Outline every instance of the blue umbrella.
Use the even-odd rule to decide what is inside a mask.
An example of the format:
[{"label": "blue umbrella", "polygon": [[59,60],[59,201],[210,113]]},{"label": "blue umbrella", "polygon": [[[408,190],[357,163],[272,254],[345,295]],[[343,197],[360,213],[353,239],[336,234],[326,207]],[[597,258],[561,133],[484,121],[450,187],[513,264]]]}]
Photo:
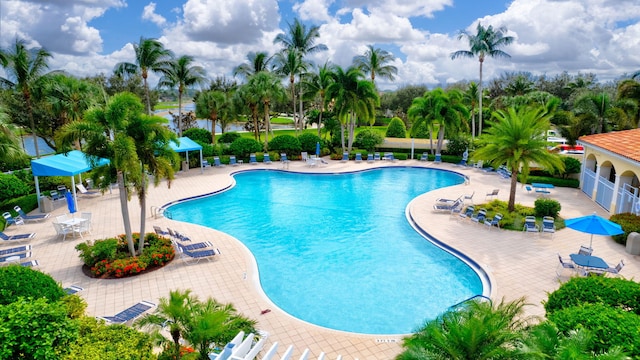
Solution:
[{"label": "blue umbrella", "polygon": [[69,212],[72,214],[76,212],[77,211],[75,202],[73,198],[73,196],[70,191],[66,191],[65,194],[65,196]]},{"label": "blue umbrella", "polygon": [[320,155],[320,144],[318,141],[316,144],[316,156],[319,157]]},{"label": "blue umbrella", "polygon": [[608,236],[621,234],[624,232],[619,224],[610,221],[599,216],[595,214],[566,220],[565,223],[566,227],[582,232],[591,234],[590,248],[592,243],[593,235],[603,235]]}]

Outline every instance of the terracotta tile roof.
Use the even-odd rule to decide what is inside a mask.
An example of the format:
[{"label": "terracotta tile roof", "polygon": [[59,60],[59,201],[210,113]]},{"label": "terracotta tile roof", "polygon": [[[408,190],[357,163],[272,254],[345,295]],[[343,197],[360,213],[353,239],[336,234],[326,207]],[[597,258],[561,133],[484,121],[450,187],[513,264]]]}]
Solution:
[{"label": "terracotta tile roof", "polygon": [[578,139],[587,145],[593,145],[638,162],[640,162],[640,129],[628,130],[583,136]]}]

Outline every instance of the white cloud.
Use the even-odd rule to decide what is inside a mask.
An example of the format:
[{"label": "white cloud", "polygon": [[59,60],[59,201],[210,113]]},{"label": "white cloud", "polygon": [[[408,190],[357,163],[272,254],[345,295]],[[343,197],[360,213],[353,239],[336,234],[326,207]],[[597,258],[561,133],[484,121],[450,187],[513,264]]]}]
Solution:
[{"label": "white cloud", "polygon": [[404,0],[348,0],[344,2],[351,8],[363,8],[372,11],[376,11],[384,13],[393,14],[397,16],[407,17],[424,16],[429,18],[433,17],[435,12],[443,10],[447,6],[453,6],[453,0],[434,0],[426,1]]},{"label": "white cloud", "polygon": [[156,13],[156,3],[150,2],[152,3],[150,3],[144,7],[142,17],[143,20],[148,20],[159,26],[162,26],[166,24],[166,19],[162,16]]},{"label": "white cloud", "polygon": [[334,0],[306,0],[302,2],[296,2],[293,6],[293,11],[297,12],[299,16],[302,21],[320,21],[324,22],[328,21],[332,18],[329,14],[329,6],[334,3]]}]

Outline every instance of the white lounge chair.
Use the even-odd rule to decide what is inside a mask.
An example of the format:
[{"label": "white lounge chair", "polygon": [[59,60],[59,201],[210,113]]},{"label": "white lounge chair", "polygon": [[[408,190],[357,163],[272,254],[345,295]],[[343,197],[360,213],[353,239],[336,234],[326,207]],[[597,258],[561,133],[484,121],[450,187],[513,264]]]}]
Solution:
[{"label": "white lounge chair", "polygon": [[14,210],[19,214],[20,218],[24,220],[25,221],[41,221],[49,218],[50,214],[49,213],[39,214],[30,215],[25,213],[20,207],[21,206],[14,206]]},{"label": "white lounge chair", "polygon": [[525,219],[523,227],[523,231],[539,233],[539,227],[536,223],[536,220],[534,216],[526,216]]},{"label": "white lounge chair", "polygon": [[99,191],[93,191],[87,190],[83,184],[79,183],[80,184],[76,184],[76,187],[79,192],[83,195],[88,196],[94,196],[101,195],[101,192]]},{"label": "white lounge chair", "polygon": [[499,222],[502,220],[503,216],[502,214],[498,213],[497,214],[496,213],[491,221],[484,221],[484,224],[488,226],[490,230],[494,225],[497,229],[498,228],[500,227]]},{"label": "white lounge chair", "polygon": [[549,233],[553,236],[556,230],[554,217],[546,216],[543,219],[541,230],[542,233]]}]

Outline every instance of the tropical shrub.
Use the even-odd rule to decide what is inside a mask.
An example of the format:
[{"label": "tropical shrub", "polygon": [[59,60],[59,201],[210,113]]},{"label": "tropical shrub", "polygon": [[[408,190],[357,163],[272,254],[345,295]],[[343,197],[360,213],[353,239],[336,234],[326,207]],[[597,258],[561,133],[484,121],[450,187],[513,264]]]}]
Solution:
[{"label": "tropical shrub", "polygon": [[560,174],[565,178],[566,178],[570,175],[578,173],[582,172],[581,171],[581,165],[580,161],[572,157],[566,156],[562,156],[562,159],[564,163],[564,168],[565,166],[564,172]]},{"label": "tropical shrub", "polygon": [[70,294],[65,296],[60,300],[66,307],[68,316],[73,319],[79,318],[83,316],[87,307],[86,301],[81,297],[76,294]]},{"label": "tropical shrub", "polygon": [[212,142],[212,136],[211,132],[205,129],[201,128],[192,128],[188,129],[183,132],[183,136],[187,137],[192,140],[198,142],[209,144],[213,143]]},{"label": "tropical shrub", "polygon": [[559,202],[553,199],[537,198],[534,203],[535,211],[535,215],[538,217],[550,216],[556,218],[561,210],[561,206]]},{"label": "tropical shrub", "polygon": [[77,338],[77,327],[74,321],[68,317],[64,304],[57,302],[48,302],[46,298],[39,298],[35,301],[21,298],[7,305],[0,305],[0,359],[57,359],[68,350],[68,346]]},{"label": "tropical shrub", "polygon": [[413,133],[413,137],[415,138],[422,139],[429,139],[430,133],[427,125],[425,122],[421,122],[415,129]]},{"label": "tropical shrub", "polygon": [[259,142],[252,138],[237,138],[229,147],[229,152],[241,158],[248,158],[250,154],[262,151],[262,146]]},{"label": "tropical shrub", "polygon": [[153,344],[148,334],[136,330],[128,326],[115,324],[113,325],[107,325],[91,317],[83,317],[77,321],[79,336],[76,342],[70,344],[65,360],[80,360],[89,359],[112,360],[152,360],[157,358],[153,352]]},{"label": "tropical shrub", "polygon": [[3,189],[0,192],[0,202],[17,197],[28,195],[31,191],[28,185],[27,185],[14,175],[10,174],[0,174],[0,189]]},{"label": "tropical shrub", "polygon": [[301,147],[301,151],[306,151],[306,152],[315,154],[316,148],[316,144],[318,143],[322,144],[321,140],[316,134],[305,132],[298,136],[298,138]]},{"label": "tropical shrub", "polygon": [[365,149],[370,152],[373,152],[377,146],[384,144],[384,139],[382,135],[375,131],[369,129],[365,129],[357,134],[354,140],[354,146],[358,148]]},{"label": "tropical shrub", "polygon": [[470,146],[470,140],[468,137],[460,136],[455,136],[448,139],[447,148],[447,153],[450,155],[457,155],[461,156]]},{"label": "tropical shrub", "polygon": [[225,144],[229,144],[233,143],[236,139],[240,138],[241,136],[239,133],[235,132],[226,132],[217,137],[217,142],[220,143]]},{"label": "tropical shrub", "polygon": [[[526,180],[526,183],[530,184],[533,183],[546,183],[554,185],[556,187],[560,187],[579,188],[580,183],[578,179],[565,179],[546,176],[529,175]],[[518,181],[523,182],[522,177],[519,173],[518,177]]]},{"label": "tropical shrub", "polygon": [[385,136],[387,137],[398,138],[406,138],[406,127],[404,123],[401,119],[397,117],[393,117],[389,123]]},{"label": "tropical shrub", "polygon": [[590,331],[594,336],[593,348],[589,350],[596,352],[601,352],[606,351],[612,347],[619,346],[633,358],[638,358],[640,355],[640,342],[638,342],[638,335],[640,332],[640,316],[618,307],[612,307],[602,303],[582,303],[582,304],[562,309],[554,312],[548,315],[548,319],[554,323],[562,333],[566,334],[574,329],[582,327]]},{"label": "tropical shrub", "polygon": [[612,215],[609,220],[618,224],[622,226],[623,234],[618,235],[614,235],[613,238],[616,242],[621,244],[626,245],[627,237],[631,232],[635,232],[640,233],[640,216],[630,213],[621,213]]},{"label": "tropical shrub", "polygon": [[21,297],[28,299],[33,299],[44,298],[51,302],[57,301],[63,297],[65,293],[58,283],[49,275],[27,267],[15,265],[0,267],[0,304],[5,305],[16,301]]},{"label": "tropical shrub", "polygon": [[587,277],[575,277],[564,283],[556,290],[549,295],[548,300],[543,304],[548,315],[560,310],[585,303],[601,303],[611,307],[622,308],[626,310],[640,315],[640,283],[630,280],[618,278],[610,278],[599,276],[591,276]]},{"label": "tropical shrub", "polygon": [[10,159],[8,158],[0,159],[0,172],[4,172],[9,171],[28,168],[30,165],[30,157],[26,155],[20,156],[16,159]]},{"label": "tropical shrub", "polygon": [[[138,257],[130,257],[125,235],[120,235],[116,238],[100,240],[96,240],[92,242],[88,241],[77,245],[75,249],[80,252],[79,256],[90,270],[93,275],[97,277],[114,277],[119,278],[138,274],[143,272],[152,266],[155,267],[163,266],[175,258],[175,251],[170,240],[154,233],[147,233],[145,236],[145,245],[142,254]],[[138,247],[139,233],[133,233],[134,244]]]},{"label": "tropical shrub", "polygon": [[268,144],[269,151],[274,151],[286,153],[288,155],[298,154],[301,150],[301,146],[300,141],[296,137],[289,135],[278,135],[273,138]]}]

